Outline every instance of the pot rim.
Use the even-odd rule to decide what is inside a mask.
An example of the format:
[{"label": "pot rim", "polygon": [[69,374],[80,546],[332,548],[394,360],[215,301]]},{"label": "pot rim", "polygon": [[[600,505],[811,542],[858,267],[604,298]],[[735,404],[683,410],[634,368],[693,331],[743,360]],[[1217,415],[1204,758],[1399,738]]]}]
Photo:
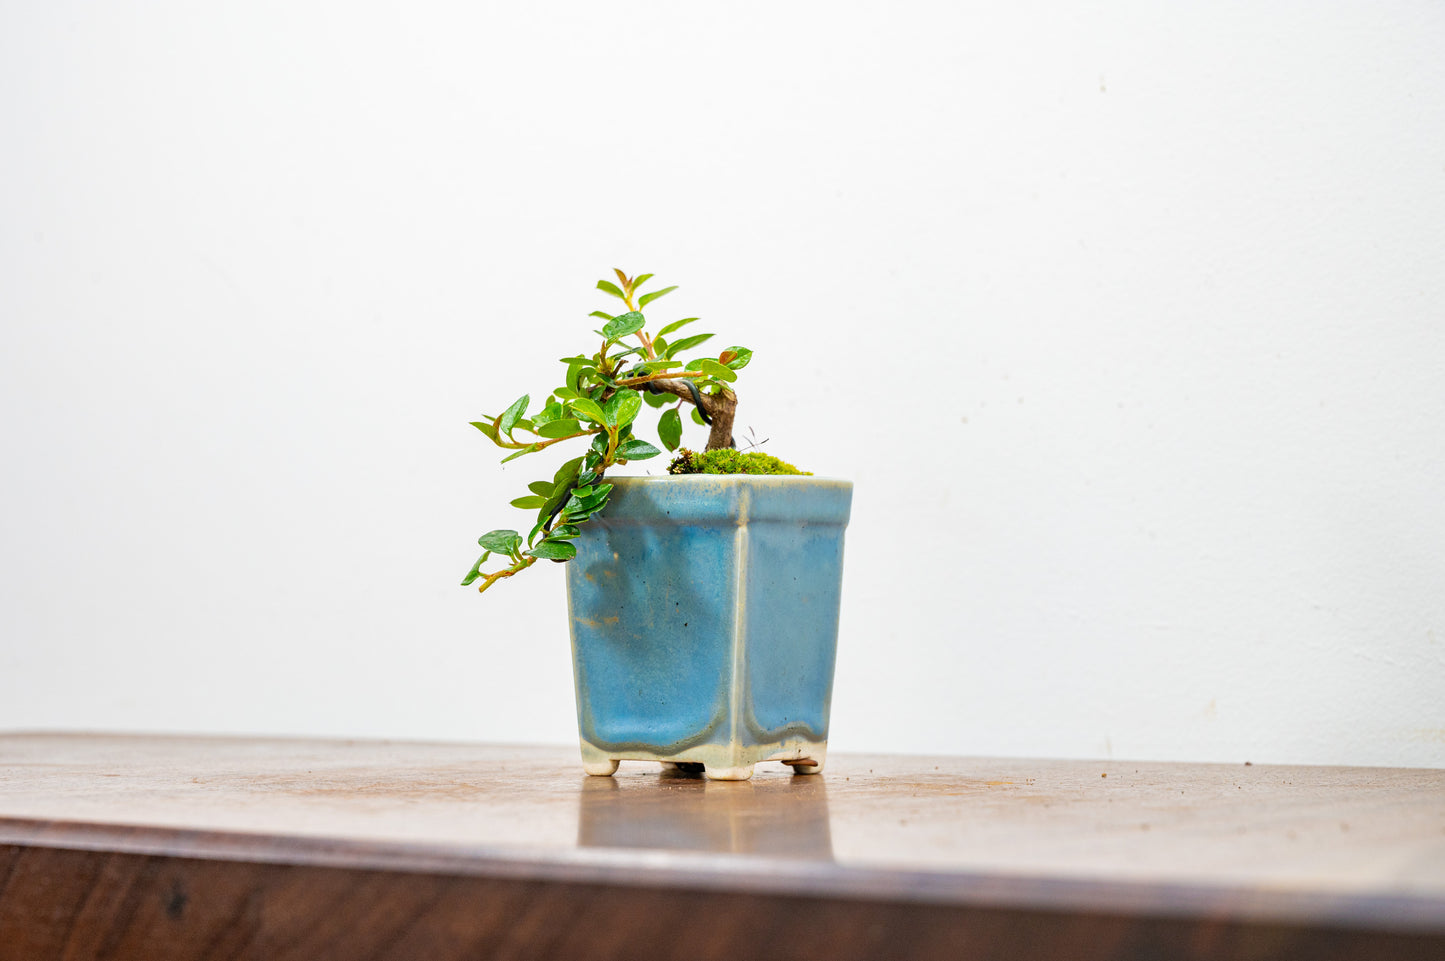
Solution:
[{"label": "pot rim", "polygon": [[844,478],[820,475],[752,474],[698,474],[667,475],[619,475],[607,474],[603,479],[603,483],[699,483],[703,482],[770,483],[797,484],[802,483],[824,483],[832,485],[853,485],[853,481]]}]

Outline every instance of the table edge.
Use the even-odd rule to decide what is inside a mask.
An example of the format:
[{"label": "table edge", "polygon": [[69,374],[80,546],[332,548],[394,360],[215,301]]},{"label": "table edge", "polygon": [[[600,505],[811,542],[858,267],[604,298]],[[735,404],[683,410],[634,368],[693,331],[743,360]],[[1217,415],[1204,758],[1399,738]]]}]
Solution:
[{"label": "table edge", "polygon": [[994,872],[952,872],[728,854],[611,848],[544,849],[207,830],[138,824],[0,817],[0,845],[159,857],[574,884],[664,888],[978,908],[1282,924],[1413,934],[1445,934],[1445,897],[1395,892],[1383,894],[1094,879]]}]

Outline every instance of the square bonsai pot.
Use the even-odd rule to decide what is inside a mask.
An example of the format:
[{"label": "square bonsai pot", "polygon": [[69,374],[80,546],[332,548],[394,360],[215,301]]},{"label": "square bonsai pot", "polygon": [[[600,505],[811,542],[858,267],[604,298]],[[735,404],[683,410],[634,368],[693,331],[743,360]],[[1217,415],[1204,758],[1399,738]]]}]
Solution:
[{"label": "square bonsai pot", "polygon": [[582,759],[588,774],[611,775],[623,759],[700,766],[711,779],[747,780],[758,761],[778,760],[791,765],[795,773],[817,773],[825,761],[840,604],[844,533],[851,507],[852,482],[804,476],[744,475],[685,475],[617,478],[605,510],[585,525],[566,573]]}]

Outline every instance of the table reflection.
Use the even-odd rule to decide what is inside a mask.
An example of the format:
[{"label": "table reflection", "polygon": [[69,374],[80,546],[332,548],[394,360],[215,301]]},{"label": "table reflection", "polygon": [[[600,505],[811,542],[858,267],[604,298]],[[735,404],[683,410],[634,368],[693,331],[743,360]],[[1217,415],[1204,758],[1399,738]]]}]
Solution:
[{"label": "table reflection", "polygon": [[833,860],[825,778],[818,776],[760,776],[748,781],[708,781],[700,773],[666,770],[606,777],[587,777],[581,789],[578,842],[580,846],[638,848],[745,854],[816,860]]}]

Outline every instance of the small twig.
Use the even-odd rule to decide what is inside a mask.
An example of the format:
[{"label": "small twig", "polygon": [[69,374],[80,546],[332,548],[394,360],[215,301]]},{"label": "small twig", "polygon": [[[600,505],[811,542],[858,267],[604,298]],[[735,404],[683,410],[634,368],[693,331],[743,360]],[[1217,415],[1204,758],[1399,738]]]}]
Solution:
[{"label": "small twig", "polygon": [[529,556],[515,563],[512,567],[500,570],[488,575],[484,575],[483,581],[478,589],[478,593],[483,592],[494,583],[502,578],[509,577],[530,566],[538,559],[533,556]]}]

